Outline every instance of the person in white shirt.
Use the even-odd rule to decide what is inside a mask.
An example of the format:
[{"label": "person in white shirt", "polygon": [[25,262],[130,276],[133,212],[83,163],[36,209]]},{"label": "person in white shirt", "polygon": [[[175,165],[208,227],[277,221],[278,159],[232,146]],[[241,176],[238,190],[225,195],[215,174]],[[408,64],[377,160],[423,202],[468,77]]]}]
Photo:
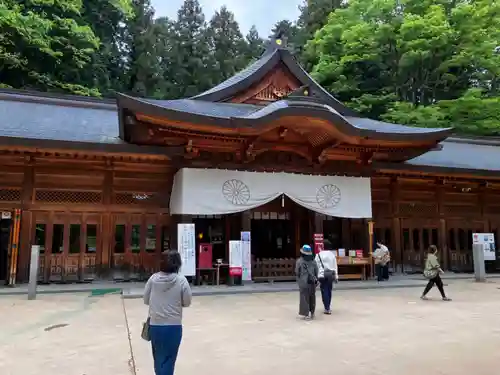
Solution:
[{"label": "person in white shirt", "polygon": [[389,279],[389,272],[388,268],[390,260],[390,253],[388,248],[382,242],[377,242],[378,248],[374,251],[373,256],[376,269],[377,279],[379,281],[385,281]]},{"label": "person in white shirt", "polygon": [[324,314],[331,315],[331,301],[332,297],[333,283],[338,281],[338,268],[337,263],[336,256],[334,252],[330,250],[324,250],[316,255],[315,260],[318,266],[319,271],[318,276],[324,309]]}]

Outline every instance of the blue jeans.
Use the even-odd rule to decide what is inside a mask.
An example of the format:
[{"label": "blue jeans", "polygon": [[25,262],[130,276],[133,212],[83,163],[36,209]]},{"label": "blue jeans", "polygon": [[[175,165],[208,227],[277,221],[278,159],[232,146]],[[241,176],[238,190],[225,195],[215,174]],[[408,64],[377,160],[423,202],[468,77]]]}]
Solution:
[{"label": "blue jeans", "polygon": [[153,356],[155,372],[156,375],[173,375],[177,356],[182,337],[182,325],[168,325],[164,326],[154,325],[150,325],[150,333]]},{"label": "blue jeans", "polygon": [[327,278],[321,278],[320,281],[320,287],[324,308],[326,311],[330,311],[331,307],[332,292],[333,286],[333,277],[329,277]]}]

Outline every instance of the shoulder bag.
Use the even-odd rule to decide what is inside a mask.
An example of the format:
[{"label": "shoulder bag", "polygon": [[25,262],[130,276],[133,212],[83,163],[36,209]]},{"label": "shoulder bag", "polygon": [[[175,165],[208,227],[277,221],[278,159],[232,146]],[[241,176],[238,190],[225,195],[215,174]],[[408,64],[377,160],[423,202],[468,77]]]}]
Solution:
[{"label": "shoulder bag", "polygon": [[326,269],[322,260],[320,253],[318,253],[318,257],[320,261],[323,271],[323,278],[328,279],[333,279],[334,277],[335,272],[332,270]]},{"label": "shoulder bag", "polygon": [[150,326],[150,320],[149,316],[145,322],[143,322],[143,323],[141,335],[141,338],[148,342],[151,341],[150,332],[149,330]]}]

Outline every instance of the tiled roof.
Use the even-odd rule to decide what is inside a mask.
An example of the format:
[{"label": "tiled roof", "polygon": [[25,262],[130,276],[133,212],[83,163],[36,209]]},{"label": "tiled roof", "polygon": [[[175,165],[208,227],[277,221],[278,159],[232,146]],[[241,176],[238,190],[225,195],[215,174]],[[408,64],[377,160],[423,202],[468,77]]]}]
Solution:
[{"label": "tiled roof", "polygon": [[5,100],[0,100],[0,137],[20,137],[28,139],[39,139],[112,144],[124,143],[118,136],[118,117],[116,108],[112,104],[109,108],[96,106],[75,106],[71,101],[59,100],[57,106],[46,102]]},{"label": "tiled roof", "polygon": [[476,142],[466,139],[457,139],[451,138],[448,140],[441,142],[442,149],[438,151],[430,151],[406,162],[406,164],[417,166],[426,167],[449,168],[461,170],[474,170],[493,171],[500,172],[500,144],[498,143],[480,142]]},{"label": "tiled roof", "polygon": [[162,100],[140,99],[143,101],[158,106],[172,110],[187,113],[205,116],[224,118],[228,119],[234,117],[244,117],[255,111],[256,111],[262,108],[261,106],[247,104],[231,103],[224,103],[210,102],[199,100],[188,99],[168,100]]}]

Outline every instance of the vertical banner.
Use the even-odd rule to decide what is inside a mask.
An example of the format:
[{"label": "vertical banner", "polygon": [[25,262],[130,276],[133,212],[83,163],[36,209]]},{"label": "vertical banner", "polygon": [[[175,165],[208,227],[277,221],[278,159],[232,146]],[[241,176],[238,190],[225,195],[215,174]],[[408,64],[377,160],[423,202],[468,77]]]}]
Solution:
[{"label": "vertical banner", "polygon": [[229,241],[229,270],[230,276],[242,276],[243,261],[242,250],[242,241]]},{"label": "vertical banner", "polygon": [[484,261],[492,261],[496,260],[496,251],[494,233],[473,233],[473,244],[479,244],[483,246],[484,256]]},{"label": "vertical banner", "polygon": [[242,258],[242,281],[252,281],[251,271],[252,267],[251,260],[251,232],[241,232],[241,236]]},{"label": "vertical banner", "polygon": [[182,265],[180,273],[185,276],[196,276],[196,259],[195,236],[195,224],[190,223],[188,224],[178,224],[178,251],[180,254],[182,261]]},{"label": "vertical banner", "polygon": [[322,251],[324,250],[324,238],[322,233],[320,234],[314,234],[314,253],[317,254]]}]

